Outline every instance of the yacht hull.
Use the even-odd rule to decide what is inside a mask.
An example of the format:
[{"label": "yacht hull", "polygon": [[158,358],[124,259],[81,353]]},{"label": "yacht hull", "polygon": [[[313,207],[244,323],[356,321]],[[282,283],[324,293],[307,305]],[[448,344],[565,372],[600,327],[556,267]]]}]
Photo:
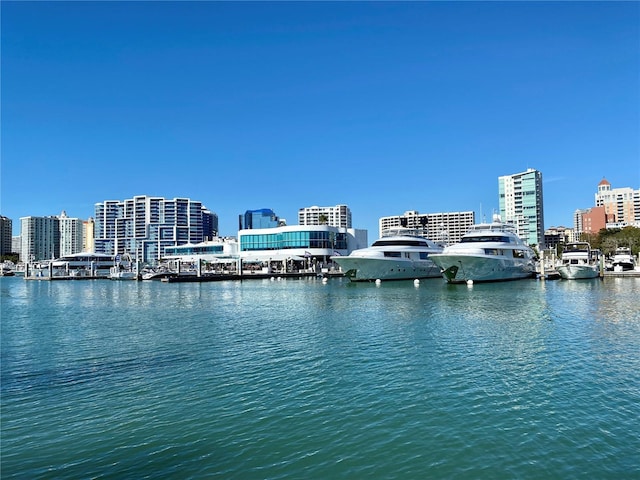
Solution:
[{"label": "yacht hull", "polygon": [[522,259],[513,258],[509,259],[487,255],[438,254],[430,257],[440,267],[443,278],[450,283],[464,283],[468,281],[479,282],[508,281],[535,277],[535,267],[533,262]]},{"label": "yacht hull", "polygon": [[353,281],[398,280],[432,278],[436,278],[440,276],[440,270],[432,261],[428,260],[417,261],[413,260],[404,260],[395,258],[391,259],[344,256],[345,257],[332,257],[332,260],[336,262],[340,266],[346,277]]},{"label": "yacht hull", "polygon": [[563,279],[573,280],[574,279],[588,279],[597,278],[599,275],[599,267],[596,265],[561,265],[556,267],[558,272]]}]

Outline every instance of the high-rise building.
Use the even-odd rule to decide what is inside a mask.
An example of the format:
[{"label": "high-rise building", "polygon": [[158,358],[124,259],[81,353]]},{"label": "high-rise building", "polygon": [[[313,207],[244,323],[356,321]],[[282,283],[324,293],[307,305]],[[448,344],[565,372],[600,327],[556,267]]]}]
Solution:
[{"label": "high-rise building", "polygon": [[396,228],[408,228],[416,230],[424,237],[435,242],[446,244],[458,243],[463,235],[475,224],[475,213],[471,211],[421,214],[417,211],[407,211],[402,215],[385,217],[379,218],[379,237],[384,236],[388,230]]},{"label": "high-rise building", "polygon": [[13,252],[12,247],[12,220],[9,218],[4,216],[0,216],[0,255],[5,255],[9,254]]},{"label": "high-rise building", "polygon": [[64,210],[62,212],[58,217],[59,221],[60,239],[60,256],[65,256],[81,252],[83,251],[83,221],[78,218],[69,218]]},{"label": "high-rise building", "polygon": [[604,207],[608,229],[614,227],[635,226],[640,227],[640,190],[634,190],[631,188],[618,188],[612,189],[610,182],[603,178],[598,185],[597,192],[595,195],[595,207]]},{"label": "high-rise building", "polygon": [[272,209],[263,208],[265,209],[248,210],[243,214],[239,216],[239,230],[250,229],[275,228],[279,226],[281,222]]},{"label": "high-rise building", "polygon": [[518,235],[526,244],[538,246],[541,251],[544,247],[544,223],[542,177],[541,172],[533,169],[527,169],[527,171],[511,175],[502,176],[498,178],[499,186],[499,194],[500,214],[503,222],[514,224]]},{"label": "high-rise building", "polygon": [[326,225],[344,228],[352,228],[352,217],[350,209],[347,205],[337,205],[330,207],[320,207],[316,206],[301,208],[298,213],[298,221],[299,225]]},{"label": "high-rise building", "polygon": [[593,234],[598,233],[601,229],[605,229],[607,224],[607,215],[604,206],[599,206],[597,207],[593,207],[589,209],[577,210],[576,209],[574,221],[574,229],[578,239],[581,233],[586,233]]},{"label": "high-rise building", "polygon": [[133,258],[146,262],[153,263],[163,258],[165,247],[181,245],[188,243],[199,243],[217,234],[217,216],[205,208],[200,202],[185,198],[166,199],[161,197],[138,196],[122,201],[110,200],[95,204],[95,253],[128,254]]},{"label": "high-rise building", "polygon": [[21,241],[21,237],[22,236],[18,235],[12,237],[12,253],[17,254],[18,258],[22,258],[21,251],[22,246]]},{"label": "high-rise building", "polygon": [[91,216],[89,219],[83,222],[82,237],[83,247],[83,251],[93,253],[95,250],[94,238],[95,236],[95,222]]},{"label": "high-rise building", "polygon": [[21,224],[21,246],[20,259],[26,262],[52,259],[60,256],[60,236],[59,221],[58,217],[53,216],[45,217],[38,217],[30,216],[20,218]]}]

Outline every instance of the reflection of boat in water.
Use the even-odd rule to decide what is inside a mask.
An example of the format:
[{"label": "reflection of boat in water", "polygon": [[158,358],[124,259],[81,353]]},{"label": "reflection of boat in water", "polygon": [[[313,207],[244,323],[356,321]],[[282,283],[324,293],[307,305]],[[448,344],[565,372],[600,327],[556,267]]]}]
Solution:
[{"label": "reflection of boat in water", "polygon": [[576,242],[567,244],[563,252],[561,265],[557,265],[557,270],[563,279],[584,279],[597,278],[599,275],[599,267],[598,263],[599,257],[595,251],[591,250],[589,243],[585,242]]},{"label": "reflection of boat in water", "polygon": [[461,283],[469,281],[478,282],[513,280],[533,277],[536,271],[535,266],[535,252],[517,236],[514,225],[502,223],[498,216],[494,216],[493,222],[475,225],[463,236],[460,243],[446,247],[442,253],[431,256],[432,260],[440,267],[443,276],[449,283]]},{"label": "reflection of boat in water", "polygon": [[635,260],[633,256],[630,248],[626,247],[617,247],[612,260],[612,267],[614,271],[624,271],[633,270],[635,267]]},{"label": "reflection of boat in water", "polygon": [[407,229],[393,229],[376,241],[369,247],[355,250],[347,256],[332,256],[331,260],[337,263],[348,278],[353,281],[394,280],[430,278],[440,276],[439,268],[431,261],[430,255],[441,252],[444,248],[421,236],[416,235],[415,230]]}]

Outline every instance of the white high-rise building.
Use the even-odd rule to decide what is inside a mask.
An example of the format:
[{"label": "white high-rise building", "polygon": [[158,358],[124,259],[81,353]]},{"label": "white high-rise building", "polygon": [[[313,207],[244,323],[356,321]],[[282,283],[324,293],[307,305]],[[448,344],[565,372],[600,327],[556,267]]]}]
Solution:
[{"label": "white high-rise building", "polygon": [[53,216],[47,217],[38,217],[31,216],[20,218],[21,224],[21,260],[26,262],[52,259],[60,256],[60,238],[59,221],[58,217]]},{"label": "white high-rise building", "polygon": [[165,247],[182,245],[188,243],[200,243],[217,234],[217,216],[205,208],[200,202],[185,198],[166,199],[161,197],[138,196],[123,201],[111,200],[95,204],[95,237],[94,244],[96,253],[116,254],[126,254],[141,261],[153,263],[163,258]]},{"label": "white high-rise building", "polygon": [[502,176],[498,178],[499,186],[499,195],[500,213],[502,221],[513,224],[516,228],[518,236],[526,243],[530,245],[537,245],[540,250],[544,249],[544,223],[542,177],[542,173],[532,168],[524,172],[511,175]]},{"label": "white high-rise building", "polygon": [[64,210],[58,217],[60,234],[60,257],[82,252],[83,250],[83,221],[78,218],[69,218]]},{"label": "white high-rise building", "polygon": [[301,208],[298,213],[298,221],[299,225],[325,225],[343,228],[352,228],[352,218],[350,208],[346,205],[337,205],[332,207],[320,207],[316,206]]},{"label": "white high-rise building", "polygon": [[437,243],[448,244],[458,243],[463,235],[475,224],[475,213],[471,211],[421,214],[417,211],[407,211],[402,215],[385,217],[379,218],[379,237],[384,236],[388,230],[400,227],[404,227],[417,230],[424,237]]}]

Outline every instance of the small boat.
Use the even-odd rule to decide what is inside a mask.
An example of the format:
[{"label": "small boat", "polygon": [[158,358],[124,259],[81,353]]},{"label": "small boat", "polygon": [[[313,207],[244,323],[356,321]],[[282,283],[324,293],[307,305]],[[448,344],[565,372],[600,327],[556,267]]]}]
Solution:
[{"label": "small boat", "polygon": [[352,281],[399,280],[431,278],[440,277],[440,271],[430,258],[432,254],[441,253],[444,248],[418,234],[414,229],[390,229],[384,236],[377,240],[369,247],[355,250],[346,256],[331,256],[330,259],[339,265],[345,276]]},{"label": "small boat", "polygon": [[172,276],[177,276],[176,272],[172,271],[163,265],[153,268],[148,267],[142,270],[142,274],[141,276],[142,280],[160,280],[167,277]]},{"label": "small boat", "polygon": [[612,266],[614,271],[625,271],[634,270],[635,266],[635,260],[629,247],[617,247],[612,260]]},{"label": "small boat", "polygon": [[137,280],[139,277],[137,270],[136,261],[135,263],[127,253],[121,256],[116,256],[116,262],[114,266],[110,268],[109,275],[109,279],[114,280]]},{"label": "small boat", "polygon": [[600,275],[599,257],[596,251],[592,250],[588,242],[574,242],[567,244],[563,252],[561,262],[556,268],[560,275],[564,279],[589,279],[596,278]]},{"label": "small boat", "polygon": [[0,265],[0,277],[4,277],[15,276],[15,270],[10,265],[3,263],[1,264]]},{"label": "small boat", "polygon": [[498,215],[494,215],[493,222],[474,225],[461,239],[460,243],[446,247],[442,253],[432,255],[431,259],[440,267],[442,275],[449,283],[484,282],[514,280],[534,277],[536,273],[535,252],[519,238],[513,225],[502,222]]}]

